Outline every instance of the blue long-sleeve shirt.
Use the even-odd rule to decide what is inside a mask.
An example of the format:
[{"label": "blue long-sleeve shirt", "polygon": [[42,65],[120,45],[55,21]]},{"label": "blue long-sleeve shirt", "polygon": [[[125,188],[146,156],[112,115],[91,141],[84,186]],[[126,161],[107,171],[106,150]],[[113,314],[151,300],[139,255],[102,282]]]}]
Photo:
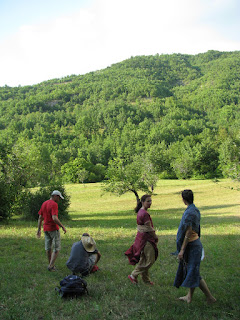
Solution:
[{"label": "blue long-sleeve shirt", "polygon": [[197,207],[193,204],[190,204],[184,212],[178,228],[176,243],[177,241],[177,250],[180,251],[184,238],[187,228],[187,227],[191,226],[193,231],[195,231],[198,235],[200,238],[200,222],[201,216],[200,212]]}]

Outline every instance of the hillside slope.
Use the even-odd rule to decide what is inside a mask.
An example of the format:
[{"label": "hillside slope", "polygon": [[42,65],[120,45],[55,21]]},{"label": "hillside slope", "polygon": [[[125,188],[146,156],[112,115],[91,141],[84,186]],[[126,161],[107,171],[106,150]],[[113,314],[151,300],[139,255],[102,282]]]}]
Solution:
[{"label": "hillside slope", "polygon": [[14,156],[24,169],[28,167],[31,177],[28,183],[33,184],[47,182],[49,176],[63,173],[66,180],[76,182],[80,180],[76,172],[84,169],[89,173],[86,181],[101,181],[104,177],[104,173],[110,159],[120,157],[130,159],[137,154],[147,155],[161,177],[171,177],[175,178],[233,176],[238,172],[240,135],[239,137],[240,52],[225,52],[209,51],[203,54],[193,55],[174,54],[170,55],[140,56],[134,57],[102,70],[82,75],[73,75],[60,79],[53,79],[34,86],[17,87],[13,88],[5,86],[0,88],[0,138],[2,149],[2,162],[7,153]]}]

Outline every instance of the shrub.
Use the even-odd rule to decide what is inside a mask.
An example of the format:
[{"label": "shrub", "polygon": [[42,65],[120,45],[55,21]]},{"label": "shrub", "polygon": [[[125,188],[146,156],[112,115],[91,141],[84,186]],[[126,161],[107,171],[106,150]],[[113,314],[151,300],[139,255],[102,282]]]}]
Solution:
[{"label": "shrub", "polygon": [[11,207],[10,190],[10,186],[3,180],[5,179],[0,179],[0,220],[5,220],[9,219],[11,215],[11,210],[10,212]]},{"label": "shrub", "polygon": [[58,204],[59,218],[62,219],[69,219],[68,210],[68,208],[70,204],[70,196],[67,194],[63,185],[54,185],[54,187],[51,185],[52,186],[42,187],[33,193],[27,195],[26,198],[27,208],[24,213],[24,219],[37,220],[39,216],[38,213],[41,207],[42,203],[50,198],[53,190],[59,190],[62,194],[64,198],[64,200],[60,200]]}]

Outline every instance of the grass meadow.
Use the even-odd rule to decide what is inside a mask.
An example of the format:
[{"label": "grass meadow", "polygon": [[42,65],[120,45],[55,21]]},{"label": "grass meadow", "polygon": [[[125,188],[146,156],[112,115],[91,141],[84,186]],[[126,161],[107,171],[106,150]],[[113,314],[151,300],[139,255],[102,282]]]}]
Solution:
[{"label": "grass meadow", "polygon": [[[71,220],[63,221],[68,232],[64,235],[61,230],[62,249],[56,263],[58,272],[48,272],[47,261],[44,250],[44,235],[38,240],[36,236],[37,222],[24,222],[17,218],[13,219],[8,223],[0,225],[0,320],[67,320],[82,319],[86,320],[119,319],[176,319],[180,320],[215,319],[240,319],[240,226],[239,215],[240,195],[239,186],[229,180],[221,180],[217,183],[207,180],[161,180],[154,191],[152,207],[149,211],[159,238],[159,257],[150,270],[151,280],[156,284],[152,287],[144,285],[140,278],[137,286],[130,283],[127,277],[133,269],[123,254],[133,242],[136,234],[136,215],[133,210],[135,204],[135,196],[131,193],[119,197],[109,194],[103,194],[100,183],[83,185],[70,184],[65,187],[71,198],[70,214]],[[201,274],[218,302],[213,305],[208,305],[200,289],[196,289],[193,302],[189,305],[176,299],[180,296],[185,295],[187,290],[183,288],[176,289],[173,284],[178,262],[170,253],[176,250],[175,242],[178,225],[185,207],[181,199],[180,191],[187,188],[193,189],[195,197],[195,203],[201,212],[201,238],[205,251],[205,258],[201,264]],[[77,241],[83,232],[88,232],[95,240],[102,255],[99,265],[100,271],[87,277],[89,294],[76,299],[61,299],[54,289],[62,278],[71,273],[65,265],[70,253],[72,244]]]}]

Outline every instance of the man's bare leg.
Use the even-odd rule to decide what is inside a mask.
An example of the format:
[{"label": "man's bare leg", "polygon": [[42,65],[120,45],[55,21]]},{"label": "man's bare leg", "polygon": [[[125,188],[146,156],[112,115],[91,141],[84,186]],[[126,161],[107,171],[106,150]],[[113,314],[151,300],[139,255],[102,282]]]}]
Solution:
[{"label": "man's bare leg", "polygon": [[50,265],[50,263],[52,254],[52,250],[47,250],[46,252],[48,261]]},{"label": "man's bare leg", "polygon": [[48,268],[51,269],[55,266],[54,265],[59,253],[59,251],[54,251],[53,253],[52,251],[51,259],[49,263],[49,264]]}]

